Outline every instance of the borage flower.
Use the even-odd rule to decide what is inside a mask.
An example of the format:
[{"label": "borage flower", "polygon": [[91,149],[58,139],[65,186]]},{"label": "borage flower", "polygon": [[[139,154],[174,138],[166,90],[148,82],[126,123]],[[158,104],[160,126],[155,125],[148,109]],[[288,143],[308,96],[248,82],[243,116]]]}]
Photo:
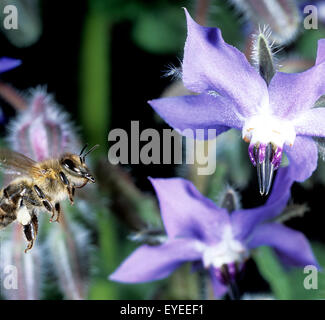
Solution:
[{"label": "borage flower", "polygon": [[130,255],[109,278],[114,281],[130,283],[146,282],[165,278],[183,263],[188,261],[201,264],[210,274],[216,297],[221,297],[227,292],[227,286],[249,256],[251,249],[265,245],[273,247],[280,256],[287,264],[295,266],[318,265],[307,240],[302,233],[293,230],[279,223],[265,222],[281,213],[289,198],[292,181],[287,168],[279,170],[272,193],[265,205],[253,209],[235,210],[231,214],[225,209],[217,207],[213,202],[199,193],[192,183],[181,178],[165,179],[151,179],[159,200],[162,218],[168,238],[163,244],[156,246],[143,245]]},{"label": "borage flower", "polygon": [[293,169],[296,181],[302,181],[308,178],[317,167],[318,152],[316,143],[311,137],[325,137],[325,108],[313,108],[316,102],[325,92],[325,39],[319,41],[316,65],[303,73],[291,74],[274,71],[272,51],[265,36],[261,33],[255,42],[257,70],[248,62],[243,54],[235,48],[224,42],[221,32],[218,28],[203,27],[194,22],[186,10],[188,33],[184,51],[184,57],[182,65],[183,83],[190,90],[199,94],[186,96],[163,98],[148,102],[168,124],[182,133],[185,129],[200,130],[216,129],[217,135],[231,128],[241,130],[243,139],[249,143],[249,157],[253,164],[257,167],[261,194],[267,194],[270,189],[273,173],[280,165],[283,151],[285,152]]}]

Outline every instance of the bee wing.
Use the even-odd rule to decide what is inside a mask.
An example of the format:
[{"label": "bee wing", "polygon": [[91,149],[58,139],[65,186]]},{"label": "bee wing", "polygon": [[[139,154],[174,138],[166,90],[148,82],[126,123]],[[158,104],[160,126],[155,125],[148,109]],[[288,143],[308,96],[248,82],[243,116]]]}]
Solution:
[{"label": "bee wing", "polygon": [[27,157],[20,153],[4,148],[0,148],[0,170],[7,174],[24,175],[33,175],[31,176],[39,175],[43,175],[41,169],[37,166],[37,162]]}]

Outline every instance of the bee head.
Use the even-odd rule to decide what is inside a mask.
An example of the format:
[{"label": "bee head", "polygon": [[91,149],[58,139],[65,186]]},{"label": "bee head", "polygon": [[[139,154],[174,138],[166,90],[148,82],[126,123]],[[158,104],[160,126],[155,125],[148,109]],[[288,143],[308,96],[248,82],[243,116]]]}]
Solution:
[{"label": "bee head", "polygon": [[85,159],[88,154],[96,149],[100,145],[96,145],[89,150],[84,154],[83,154],[87,146],[87,144],[81,151],[79,155],[68,153],[64,154],[60,159],[60,163],[63,169],[70,175],[86,179],[91,182],[94,183],[95,181],[94,177],[90,174],[89,170],[85,162]]}]

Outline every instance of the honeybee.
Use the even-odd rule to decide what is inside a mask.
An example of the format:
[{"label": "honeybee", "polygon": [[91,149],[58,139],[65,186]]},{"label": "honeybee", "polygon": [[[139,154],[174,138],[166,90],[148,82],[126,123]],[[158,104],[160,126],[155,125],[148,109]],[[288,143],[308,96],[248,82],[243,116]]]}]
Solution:
[{"label": "honeybee", "polygon": [[81,151],[79,155],[71,153],[65,153],[58,158],[37,162],[20,153],[6,149],[0,148],[0,165],[5,172],[18,176],[12,180],[8,186],[0,190],[0,229],[4,228],[12,222],[16,220],[22,225],[24,233],[28,243],[26,248],[25,253],[32,248],[38,232],[38,222],[37,215],[40,210],[45,210],[51,213],[50,222],[54,221],[59,222],[61,212],[60,205],[60,201],[68,198],[73,205],[75,188],[83,188],[88,182],[95,183],[95,179],[90,173],[85,161],[87,155],[98,147],[97,144],[84,154],[87,144]]}]

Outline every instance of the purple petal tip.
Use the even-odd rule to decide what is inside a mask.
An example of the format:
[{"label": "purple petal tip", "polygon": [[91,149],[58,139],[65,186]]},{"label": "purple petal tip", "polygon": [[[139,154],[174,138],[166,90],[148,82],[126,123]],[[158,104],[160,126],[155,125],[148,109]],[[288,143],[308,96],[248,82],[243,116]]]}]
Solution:
[{"label": "purple petal tip", "polygon": [[21,65],[22,61],[18,59],[15,59],[6,57],[2,57],[1,59],[0,57],[0,73],[3,73],[10,70],[15,68]]}]

